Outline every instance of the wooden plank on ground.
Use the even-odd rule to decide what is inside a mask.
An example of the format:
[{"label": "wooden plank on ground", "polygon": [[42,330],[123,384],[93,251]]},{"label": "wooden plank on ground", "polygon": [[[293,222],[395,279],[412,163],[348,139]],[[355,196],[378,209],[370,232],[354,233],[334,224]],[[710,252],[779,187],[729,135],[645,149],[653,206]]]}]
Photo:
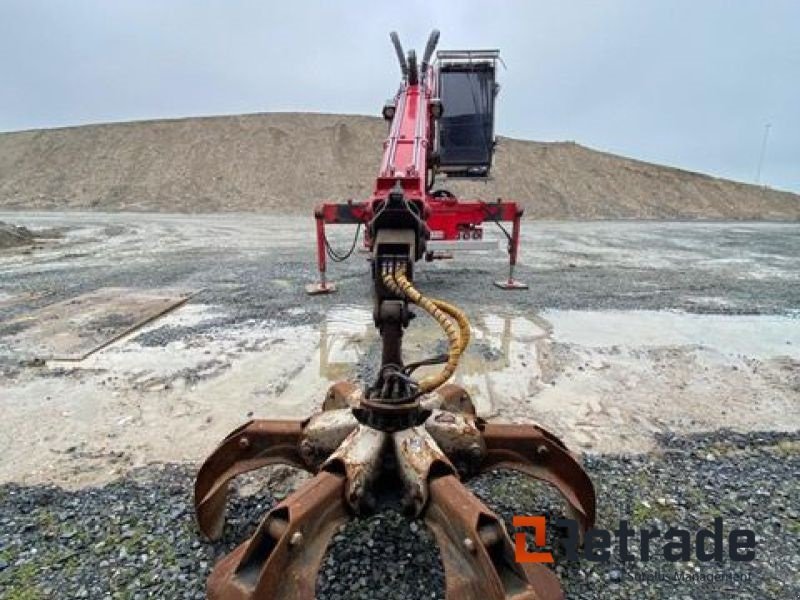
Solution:
[{"label": "wooden plank on ground", "polygon": [[123,288],[103,288],[74,298],[46,306],[7,323],[14,326],[17,331],[6,341],[21,358],[72,360],[81,360],[120,338],[183,304],[189,297],[188,292],[172,290],[147,290]]}]

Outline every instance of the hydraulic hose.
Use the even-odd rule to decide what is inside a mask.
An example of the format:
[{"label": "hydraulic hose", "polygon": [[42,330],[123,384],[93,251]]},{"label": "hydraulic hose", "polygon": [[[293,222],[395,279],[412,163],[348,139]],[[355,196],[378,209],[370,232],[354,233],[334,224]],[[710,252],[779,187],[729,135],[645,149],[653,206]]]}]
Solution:
[{"label": "hydraulic hose", "polygon": [[455,306],[445,301],[437,299],[430,299],[436,306],[455,319],[459,327],[460,339],[460,348],[462,354],[468,345],[470,340],[470,324],[464,312]]},{"label": "hydraulic hose", "polygon": [[[470,324],[464,312],[454,305],[442,300],[433,298],[428,298],[434,305],[454,319],[455,319],[458,326],[460,335],[459,346],[463,354],[470,341],[471,333]],[[406,295],[394,279],[394,275],[390,272],[385,272],[383,275],[384,284],[396,294],[404,296]]]},{"label": "hydraulic hose", "polygon": [[430,34],[423,56],[422,62],[420,68],[422,81],[424,82],[427,76],[428,68],[435,49],[439,39],[440,33],[438,30],[434,29]]},{"label": "hydraulic hose", "polygon": [[392,31],[390,34],[390,38],[394,47],[400,66],[403,78],[408,78],[408,67],[403,49],[398,35],[396,32]]},{"label": "hydraulic hose", "polygon": [[419,383],[419,390],[423,393],[431,392],[443,384],[452,376],[469,341],[470,333],[469,321],[461,310],[449,303],[439,300],[427,298],[415,288],[405,275],[405,269],[399,268],[393,273],[389,272],[383,274],[384,284],[393,291],[401,294],[430,314],[443,329],[447,337],[449,345],[447,362],[441,371],[437,374],[423,378]]}]

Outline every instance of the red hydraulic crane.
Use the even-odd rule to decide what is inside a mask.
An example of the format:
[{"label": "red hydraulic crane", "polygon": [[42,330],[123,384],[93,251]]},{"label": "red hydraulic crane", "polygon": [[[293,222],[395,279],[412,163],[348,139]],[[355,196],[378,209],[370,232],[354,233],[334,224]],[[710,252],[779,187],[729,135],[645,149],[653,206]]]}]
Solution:
[{"label": "red hydraulic crane", "polygon": [[[544,565],[515,557],[525,544],[513,543],[501,519],[463,485],[471,478],[498,468],[512,469],[551,485],[562,494],[577,534],[592,529],[596,513],[595,488],[578,460],[555,435],[538,426],[488,423],[479,416],[467,390],[450,382],[473,334],[467,315],[452,303],[428,296],[414,284],[414,265],[424,256],[433,260],[439,252],[482,245],[482,223],[512,221],[513,233],[509,235],[510,273],[500,287],[522,287],[512,278],[519,240],[520,208],[513,202],[460,201],[445,191],[431,191],[436,172],[465,177],[487,177],[493,152],[492,121],[497,51],[439,52],[436,63],[429,64],[439,35],[433,31],[419,67],[413,50],[406,58],[395,33],[392,37],[404,75],[397,97],[383,108],[391,126],[373,195],[365,202],[321,205],[316,212],[321,281],[309,291],[323,294],[334,289],[325,279],[326,242],[326,223],[352,223],[365,227],[365,243],[371,254],[373,319],[382,341],[380,366],[372,381],[341,381],[330,386],[319,411],[302,420],[253,419],[229,434],[202,464],[195,483],[195,508],[199,530],[212,541],[223,535],[228,487],[234,477],[269,465],[284,464],[310,472],[314,476],[266,514],[253,535],[216,564],[208,580],[209,600],[314,600],[317,575],[332,538],[347,521],[389,506],[401,507],[410,517],[423,519],[440,547],[447,600],[563,600],[557,575]],[[407,362],[401,342],[416,310],[426,313],[440,326],[447,342],[447,353]]]},{"label": "red hydraulic crane", "polygon": [[[306,287],[309,294],[332,293],[336,288],[326,277],[327,258],[342,260],[330,247],[326,235],[326,224],[355,224],[367,227],[363,242],[367,251],[372,251],[375,220],[387,204],[391,194],[400,195],[423,223],[417,258],[424,256],[427,260],[449,257],[453,251],[493,249],[497,243],[484,240],[482,224],[495,222],[507,237],[509,260],[509,277],[494,284],[505,289],[523,289],[528,287],[514,279],[514,269],[517,259],[522,209],[516,202],[498,199],[492,202],[480,200],[460,200],[445,189],[434,189],[437,173],[452,178],[486,179],[489,175],[494,149],[494,100],[499,88],[495,78],[499,52],[494,50],[439,51],[434,62],[430,63],[439,33],[431,36],[419,67],[414,52],[405,55],[396,34],[391,36],[402,70],[403,79],[395,98],[384,105],[382,115],[390,124],[379,172],[372,195],[366,202],[323,203],[315,210],[319,281]],[[510,233],[502,226],[503,222],[513,223]]]}]

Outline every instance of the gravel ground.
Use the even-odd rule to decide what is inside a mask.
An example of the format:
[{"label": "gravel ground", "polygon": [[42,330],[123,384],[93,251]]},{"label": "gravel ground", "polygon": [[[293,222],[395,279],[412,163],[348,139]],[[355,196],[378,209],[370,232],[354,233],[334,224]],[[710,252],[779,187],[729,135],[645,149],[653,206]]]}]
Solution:
[{"label": "gravel ground", "polygon": [[[142,214],[19,213],[14,220],[32,228],[39,235],[49,235],[57,227],[63,238],[35,258],[0,268],[0,290],[24,300],[0,305],[0,340],[17,332],[22,325],[9,322],[38,308],[105,287],[170,288],[195,291],[191,302],[219,307],[220,316],[187,329],[165,326],[137,337],[138,344],[161,346],[197,333],[214,334],[216,329],[253,320],[270,321],[292,326],[321,324],[331,303],[368,307],[371,290],[365,256],[357,253],[347,262],[329,265],[329,276],[339,285],[335,297],[306,295],[303,285],[317,280],[311,219],[278,219],[262,215],[173,216]],[[796,275],[800,262],[800,237],[796,224],[746,223],[637,223],[633,222],[545,223],[525,222],[516,277],[530,285],[530,290],[510,293],[495,288],[491,282],[506,276],[507,256],[502,252],[490,255],[480,254],[422,265],[416,275],[419,286],[432,296],[446,298],[470,314],[478,314],[487,307],[505,306],[522,315],[549,309],[594,310],[666,310],[733,315],[785,314],[800,307],[800,286]],[[334,227],[328,234],[335,248],[346,248],[352,240],[352,230]],[[19,362],[0,350],[0,375],[14,375],[19,369]]]},{"label": "gravel ground", "polygon": [[[800,239],[796,225],[694,223],[607,223],[555,224],[525,223],[522,264],[518,274],[532,289],[512,296],[490,285],[505,272],[504,255],[425,265],[418,273],[420,288],[456,303],[472,315],[491,305],[525,316],[546,309],[679,310],[693,313],[795,315],[800,301],[797,275]],[[624,517],[635,527],[667,528],[671,522],[693,531],[723,517],[726,529],[751,528],[758,536],[756,560],[751,563],[622,563],[615,552],[610,563],[568,562],[556,548],[556,569],[570,598],[800,598],[800,503],[797,483],[800,472],[800,434],[718,432],[697,437],[661,437],[657,452],[639,455],[591,455],[585,463],[599,491],[599,526],[613,530]],[[263,217],[183,217],[136,215],[31,215],[18,221],[34,229],[65,227],[65,236],[23,256],[16,251],[5,252],[0,269],[0,322],[18,317],[33,309],[102,287],[183,288],[197,291],[192,302],[216,307],[220,316],[186,328],[160,326],[136,337],[139,344],[159,347],[197,335],[212,335],[224,326],[267,320],[290,326],[323,323],[331,298],[308,298],[298,283],[315,279],[310,220],[280,221]],[[282,484],[234,498],[226,538],[213,545],[199,541],[189,504],[194,468],[183,464],[156,464],[127,473],[109,484],[75,490],[13,483],[0,485],[0,599],[81,598],[203,598],[205,580],[214,562],[252,532],[263,513],[286,492]],[[425,527],[390,511],[351,523],[335,538],[318,580],[318,598],[328,600],[351,598],[442,598],[444,581],[432,539]],[[510,474],[498,473],[471,482],[473,489],[509,523],[513,514],[538,514],[559,505],[537,485]],[[366,307],[370,289],[363,256],[331,270],[340,288],[335,303]],[[18,379],[39,383],[13,352],[0,353],[0,384]],[[58,469],[77,464],[77,457],[51,456]],[[702,396],[708,403],[723,409],[727,396]],[[332,234],[336,247],[347,247],[350,233]],[[0,338],[13,334],[14,324],[0,326]],[[772,420],[765,428],[779,428],[784,422]],[[626,401],[631,392],[626,387],[619,395]]]},{"label": "gravel ground", "polygon": [[[768,433],[742,434],[720,431],[702,436],[661,438],[659,451],[648,455],[586,457],[586,466],[599,491],[599,526],[612,530],[623,517],[636,528],[656,526],[663,531],[671,524],[692,530],[711,525],[715,517],[723,517],[726,535],[731,528],[751,528],[757,535],[756,559],[749,563],[669,563],[659,557],[649,563],[621,562],[615,550],[610,563],[568,562],[556,548],[556,569],[569,598],[800,598],[800,500],[796,483],[800,478],[800,434]],[[200,542],[193,522],[189,494],[194,469],[183,465],[152,465],[105,486],[69,491],[54,487],[22,487],[13,483],[0,487],[0,598],[12,600],[48,598],[204,598],[204,582],[215,560],[253,530],[260,516],[286,491],[280,486],[233,498],[226,536],[216,545]],[[431,536],[421,522],[409,521],[391,510],[349,524],[334,538],[318,580],[318,599],[375,598],[443,598],[443,574]],[[516,475],[497,471],[473,481],[470,487],[509,523],[513,514],[558,514],[552,494]]]},{"label": "gravel ground", "polygon": [[[225,319],[204,322],[206,328],[253,319],[278,319],[292,326],[318,322],[332,299],[327,296],[307,297],[302,284],[317,281],[312,219],[227,216],[164,217],[159,215],[109,214],[34,214],[18,215],[15,220],[37,231],[62,227],[70,232],[58,244],[29,260],[0,269],[0,285],[9,295],[48,291],[28,301],[0,307],[0,322],[35,308],[104,287],[180,288],[197,290],[194,301],[224,307]],[[513,294],[513,305],[522,313],[545,309],[684,310],[689,312],[728,314],[784,314],[788,308],[797,308],[800,295],[796,274],[800,261],[800,227],[795,224],[745,223],[554,223],[525,221],[517,277],[530,285],[530,290]],[[432,295],[447,297],[471,314],[492,305],[509,304],[509,293],[491,285],[507,273],[507,254],[499,252],[490,255],[478,254],[421,265],[416,274],[419,285]],[[338,285],[336,303],[365,305],[371,290],[365,256],[357,253],[347,262],[329,265],[329,275]],[[350,228],[332,228],[328,235],[335,248],[345,249],[353,239]],[[182,337],[183,331],[166,331],[153,344]],[[301,313],[286,312],[300,305],[306,310]],[[487,228],[487,237],[497,233]]]}]

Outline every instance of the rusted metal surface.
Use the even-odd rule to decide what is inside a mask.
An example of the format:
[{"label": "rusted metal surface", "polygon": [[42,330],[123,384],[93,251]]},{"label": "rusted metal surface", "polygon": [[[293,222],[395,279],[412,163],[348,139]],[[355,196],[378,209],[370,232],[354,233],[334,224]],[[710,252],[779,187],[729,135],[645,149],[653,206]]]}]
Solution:
[{"label": "rusted metal surface", "polygon": [[477,472],[482,462],[486,452],[485,446],[480,429],[478,427],[476,417],[468,414],[451,412],[443,410],[434,410],[430,417],[425,421],[425,429],[435,440],[437,444],[458,469],[463,478]]},{"label": "rusted metal surface", "polygon": [[[421,384],[403,370],[401,346],[403,327],[408,324],[406,305],[390,297],[376,307],[375,318],[383,339],[382,363],[376,382],[367,388],[343,381],[330,387],[320,412],[303,422],[254,421],[230,435],[202,467],[196,488],[196,507],[201,530],[212,539],[222,533],[227,483],[236,475],[279,461],[317,473],[313,480],[268,513],[252,538],[219,563],[209,579],[209,597],[215,600],[312,600],[322,556],[336,528],[350,516],[375,509],[377,482],[402,491],[407,512],[423,518],[436,536],[445,570],[447,600],[557,600],[563,597],[557,576],[541,564],[517,564],[513,546],[501,520],[464,487],[461,480],[495,468],[511,468],[555,486],[565,498],[571,514],[586,531],[595,521],[595,498],[593,485],[578,461],[556,436],[536,426],[488,424],[477,416],[470,395],[457,385],[443,385],[426,395]],[[458,338],[449,359],[464,350]]]},{"label": "rusted metal surface", "polygon": [[302,457],[308,467],[316,472],[322,464],[358,426],[358,422],[353,415],[352,410],[342,409],[325,411],[314,415],[303,426],[303,438],[300,444],[299,450]]},{"label": "rusted metal surface", "polygon": [[[317,571],[333,531],[351,514],[374,508],[373,485],[387,463],[392,465],[390,475],[404,491],[404,502],[411,513],[423,516],[437,538],[445,568],[448,600],[479,598],[483,600],[554,600],[562,597],[558,580],[549,569],[537,564],[520,565],[514,561],[513,548],[501,521],[463,486],[458,479],[497,468],[513,469],[555,486],[563,494],[573,515],[585,531],[595,523],[595,489],[578,461],[555,435],[534,425],[487,424],[472,414],[434,409],[423,425],[388,433],[357,422],[351,407],[320,412],[306,421],[252,421],[229,435],[203,465],[197,479],[195,493],[198,524],[203,533],[213,540],[222,534],[227,487],[232,477],[270,464],[282,463],[320,473],[310,482],[269,513],[253,537],[220,562],[209,579],[209,598],[219,600],[313,599]],[[353,394],[356,386],[339,386],[340,399]],[[443,395],[450,398],[462,397],[455,385]]]},{"label": "rusted metal surface", "polygon": [[118,339],[183,304],[191,296],[183,290],[141,290],[125,288],[103,288],[60,302],[48,305],[29,314],[6,323],[23,328],[20,332],[9,338],[9,343],[22,357],[31,358],[69,360],[81,360]]},{"label": "rusted metal surface", "polygon": [[585,531],[594,525],[596,515],[594,487],[590,479],[578,461],[554,435],[539,427],[532,425],[485,424],[483,432],[487,452],[481,467],[482,472],[498,468],[512,469],[549,483],[558,489],[568,503],[570,510],[580,523]]},{"label": "rusted metal surface", "polygon": [[230,480],[239,475],[272,464],[287,464],[296,468],[307,469],[307,465],[299,453],[299,447],[303,434],[303,424],[299,421],[279,421],[253,420],[232,432],[215,450],[203,464],[196,478],[194,496],[197,521],[200,529],[209,539],[219,539],[224,526],[225,506],[228,487]]},{"label": "rusted metal surface", "polygon": [[327,546],[339,527],[349,518],[344,500],[345,476],[323,471],[267,514],[250,540],[241,545],[217,564],[208,580],[208,599],[216,600],[314,600],[317,576]]},{"label": "rusted metal surface", "polygon": [[445,384],[426,397],[421,403],[423,408],[432,410],[439,409],[456,413],[463,413],[471,415],[476,415],[476,410],[474,405],[468,392],[461,387],[455,384]]},{"label": "rusted metal surface", "polygon": [[326,411],[358,407],[363,395],[362,388],[353,383],[346,381],[340,381],[330,386],[323,403],[322,410]]},{"label": "rusted metal surface", "polygon": [[371,484],[378,476],[385,448],[389,439],[389,434],[360,424],[344,441],[323,465],[324,470],[344,475],[347,481],[345,497],[348,504],[353,511],[357,513],[361,511],[362,507],[370,509],[374,508],[374,498],[370,491]]},{"label": "rusted metal surface", "polygon": [[427,503],[429,490],[428,481],[431,476],[440,476],[445,474],[454,475],[456,470],[450,461],[431,436],[422,426],[399,431],[392,434],[392,440],[397,461],[397,472],[404,485],[405,491],[404,499],[408,508],[412,510],[415,515],[419,515],[424,509]]},{"label": "rusted metal surface", "polygon": [[545,567],[526,569],[514,561],[514,549],[502,523],[493,513],[461,484],[454,475],[435,478],[429,482],[430,501],[425,514],[425,520],[437,539],[446,575],[446,600],[478,599],[483,600],[556,600],[564,598],[557,577]]}]

